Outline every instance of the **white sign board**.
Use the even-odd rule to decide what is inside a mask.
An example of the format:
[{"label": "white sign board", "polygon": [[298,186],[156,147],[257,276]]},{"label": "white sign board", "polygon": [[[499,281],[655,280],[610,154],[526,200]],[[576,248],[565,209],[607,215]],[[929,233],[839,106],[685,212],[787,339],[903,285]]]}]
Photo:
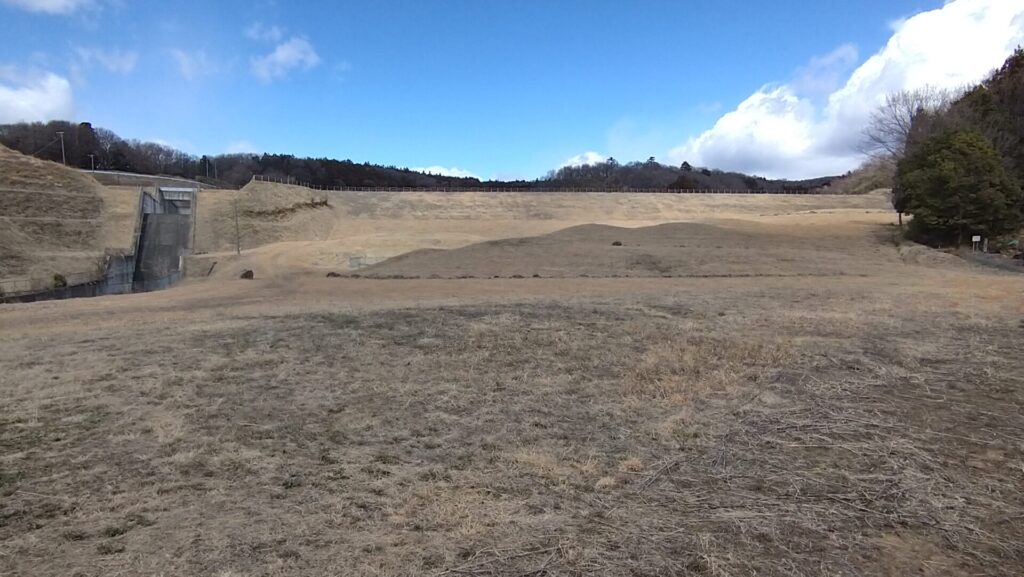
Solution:
[{"label": "white sign board", "polygon": [[981,242],[982,238],[980,235],[976,235],[972,236],[972,242]]}]

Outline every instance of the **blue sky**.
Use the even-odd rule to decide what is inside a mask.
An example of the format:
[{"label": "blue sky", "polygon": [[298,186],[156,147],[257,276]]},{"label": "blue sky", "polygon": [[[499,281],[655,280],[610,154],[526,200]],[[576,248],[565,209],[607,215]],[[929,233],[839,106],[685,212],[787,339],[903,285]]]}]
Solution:
[{"label": "blue sky", "polygon": [[[916,53],[887,55],[879,81],[859,87],[858,100],[870,100],[887,90],[923,83],[913,67],[944,48],[926,38],[973,18],[979,38],[999,37],[984,48],[966,47],[966,63],[952,75],[939,65],[925,81],[938,84],[979,77],[1021,40],[1022,0],[956,0],[951,7],[938,0],[753,2],[736,0],[656,1],[401,1],[353,2],[77,0],[0,0],[0,122],[68,117],[114,130],[123,137],[161,141],[195,154],[235,151],[274,152],[470,172],[482,177],[535,178],[568,161],[613,155],[622,162],[654,156],[665,162],[687,161],[775,176],[802,176],[833,171],[855,162],[850,134],[829,137],[828,142],[805,142],[829,120],[829,102],[901,33],[923,45]],[[773,144],[776,128],[791,140]],[[922,13],[946,15],[930,25]],[[913,21],[926,21],[922,31],[907,30]]]}]

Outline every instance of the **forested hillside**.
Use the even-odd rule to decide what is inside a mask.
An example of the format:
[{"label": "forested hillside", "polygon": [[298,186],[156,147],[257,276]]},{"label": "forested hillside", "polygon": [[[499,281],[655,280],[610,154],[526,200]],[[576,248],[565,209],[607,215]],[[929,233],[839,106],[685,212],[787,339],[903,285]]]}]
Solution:
[{"label": "forested hillside", "polygon": [[915,114],[906,141],[905,151],[898,163],[894,200],[897,210],[914,215],[909,232],[918,240],[939,245],[960,245],[977,235],[996,241],[998,245],[1019,249],[1019,240],[1015,239],[1024,221],[1024,195],[1020,186],[1024,179],[1024,50],[1018,48],[1001,67],[980,84],[966,92],[947,106]]},{"label": "forested hillside", "polygon": [[[405,168],[323,158],[300,158],[285,154],[229,154],[210,157],[191,155],[162,144],[123,139],[109,130],[94,127],[88,122],[76,124],[64,121],[54,121],[47,123],[0,125],[0,144],[23,153],[85,169],[108,170],[180,177],[236,187],[244,185],[255,175],[291,180],[323,187],[446,187],[450,188],[495,187],[530,189],[622,189],[799,191],[816,189],[829,185],[834,176],[801,181],[772,180],[744,174],[691,166],[685,162],[678,166],[661,164],[652,157],[645,162],[620,163],[613,158],[593,165],[563,167],[539,179],[528,181],[481,181],[477,179],[426,174]],[[63,158],[59,134],[63,133]]]},{"label": "forested hillside", "polygon": [[[171,176],[202,180],[233,186],[243,186],[256,174],[278,179],[290,179],[322,186],[455,187],[479,185],[478,180],[424,174],[391,166],[382,166],[343,160],[302,158],[281,154],[228,154],[211,157],[191,155],[162,144],[123,139],[108,129],[96,128],[86,122],[76,124],[64,121],[52,121],[45,123],[0,125],[0,144],[28,155],[85,169],[107,170]],[[59,132],[63,132],[63,157]]]},{"label": "forested hillside", "polygon": [[828,186],[836,177],[825,177],[800,181],[772,180],[761,177],[706,168],[692,167],[687,161],[677,167],[658,163],[653,157],[644,162],[621,164],[612,157],[601,163],[578,166],[569,166],[550,172],[542,182],[549,186],[571,188],[662,188],[672,190],[697,190],[702,189],[768,191],[791,190],[809,190]]},{"label": "forested hillside", "polygon": [[966,128],[978,131],[988,139],[1000,155],[1007,170],[1019,183],[1024,183],[1024,49],[1018,49],[1004,64],[1000,69],[953,104],[947,112],[930,127],[925,123],[920,127],[923,135],[945,127]]}]

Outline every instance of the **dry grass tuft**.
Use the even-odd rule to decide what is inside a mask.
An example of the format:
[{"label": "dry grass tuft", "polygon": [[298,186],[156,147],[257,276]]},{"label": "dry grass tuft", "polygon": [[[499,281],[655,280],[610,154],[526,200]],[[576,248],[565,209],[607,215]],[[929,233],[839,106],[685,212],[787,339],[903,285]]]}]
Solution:
[{"label": "dry grass tuft", "polygon": [[755,384],[763,381],[773,372],[785,368],[798,357],[792,347],[778,340],[753,341],[746,337],[728,338],[694,335],[678,340],[661,340],[643,352],[625,385],[627,393],[640,396],[667,399],[682,403],[692,402],[707,394],[732,390],[742,384]]},{"label": "dry grass tuft", "polygon": [[637,458],[634,457],[623,460],[619,465],[619,470],[626,473],[636,473],[644,470],[643,462]]}]

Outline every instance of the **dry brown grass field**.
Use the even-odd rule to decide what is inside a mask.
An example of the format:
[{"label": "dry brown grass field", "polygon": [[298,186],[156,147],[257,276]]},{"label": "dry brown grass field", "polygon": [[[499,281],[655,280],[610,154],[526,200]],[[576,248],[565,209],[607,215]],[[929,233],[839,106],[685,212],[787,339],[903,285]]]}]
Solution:
[{"label": "dry brown grass field", "polygon": [[[978,267],[920,247],[896,246],[883,197],[736,198],[607,197],[543,198],[534,214],[526,197],[444,199],[395,196],[361,210],[332,196],[318,237],[296,238],[300,220],[320,217],[294,213],[261,230],[264,239],[308,243],[296,252],[285,241],[218,264],[223,273],[156,293],[0,306],[0,575],[203,575],[230,577],[297,575],[684,575],[931,575],[1024,575],[1024,362],[1024,276]],[[321,237],[341,253],[366,241],[377,226],[396,239],[384,249],[463,247],[445,251],[420,251],[359,271],[363,278],[323,278],[341,258],[305,261]],[[210,251],[228,249],[210,226],[202,233]],[[237,268],[255,262],[256,281],[237,280]],[[259,255],[274,248],[278,261]]]}]

